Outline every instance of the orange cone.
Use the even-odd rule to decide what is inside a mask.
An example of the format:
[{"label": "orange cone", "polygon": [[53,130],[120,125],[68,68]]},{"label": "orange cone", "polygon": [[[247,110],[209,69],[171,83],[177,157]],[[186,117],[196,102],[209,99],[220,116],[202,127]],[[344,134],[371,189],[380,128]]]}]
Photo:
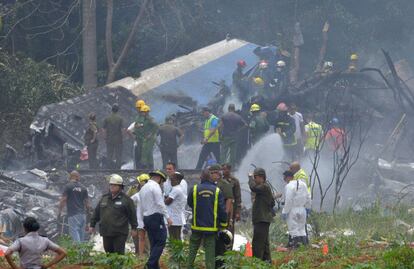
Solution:
[{"label": "orange cone", "polygon": [[324,256],[328,254],[329,252],[329,248],[327,244],[324,244],[322,249],[322,253]]},{"label": "orange cone", "polygon": [[252,247],[250,242],[248,241],[246,245],[244,256],[247,257],[251,257],[253,256],[252,251]]},{"label": "orange cone", "polygon": [[4,251],[2,251],[4,250],[0,248],[0,257],[4,257],[5,255]]}]

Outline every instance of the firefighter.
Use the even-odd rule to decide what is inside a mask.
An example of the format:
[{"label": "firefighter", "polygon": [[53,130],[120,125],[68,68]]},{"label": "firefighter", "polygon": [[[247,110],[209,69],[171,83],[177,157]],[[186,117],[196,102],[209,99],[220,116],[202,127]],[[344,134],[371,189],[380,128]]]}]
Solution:
[{"label": "firefighter", "polygon": [[264,261],[271,263],[271,255],[269,241],[269,228],[273,218],[273,208],[275,205],[275,201],[270,187],[267,183],[266,173],[263,168],[256,168],[252,174],[249,174],[249,186],[255,197],[252,208],[253,234],[253,239],[252,243],[253,247],[253,256]]},{"label": "firefighter", "polygon": [[260,105],[256,104],[252,104],[250,108],[250,111],[252,115],[250,121],[249,125],[249,129],[250,137],[249,135],[250,145],[254,145],[256,143],[264,136],[269,129],[269,124],[265,116],[261,113],[261,109]]},{"label": "firefighter", "polygon": [[137,111],[137,115],[133,123],[129,126],[127,130],[129,135],[135,138],[134,145],[134,167],[135,169],[139,169],[141,165],[140,166],[142,151],[142,139],[141,139],[135,135],[135,131],[136,132],[138,133],[138,129],[141,124],[142,126],[143,119],[144,119],[142,111],[141,113],[141,108],[146,104],[144,100],[141,99],[136,101],[135,106]]},{"label": "firefighter", "polygon": [[296,150],[297,142],[295,136],[296,126],[295,121],[288,113],[288,106],[284,103],[280,103],[277,107],[278,114],[276,119],[275,126],[275,130],[280,136],[282,140],[285,154],[284,158],[290,161],[294,161],[297,157],[296,154]]},{"label": "firefighter", "polygon": [[198,249],[202,241],[204,245],[206,269],[211,269],[215,268],[215,249],[217,232],[223,227],[226,227],[227,223],[227,215],[225,211],[224,199],[222,192],[216,185],[216,184],[220,177],[220,173],[221,169],[220,165],[214,165],[209,168],[209,177],[204,180],[199,184],[194,185],[188,196],[187,203],[192,210],[193,219],[192,222],[192,233],[190,238],[189,249],[188,264],[187,269],[194,269],[194,261],[196,257]]},{"label": "firefighter", "polygon": [[141,139],[142,143],[141,167],[145,169],[154,169],[154,159],[153,154],[155,142],[158,130],[158,126],[155,122],[153,118],[148,113],[152,110],[147,104],[141,107],[142,118],[143,116],[142,124],[138,126],[141,136],[136,139]]},{"label": "firefighter", "polygon": [[237,67],[235,71],[233,72],[232,77],[233,84],[234,90],[237,94],[240,100],[243,102],[247,101],[248,93],[249,93],[248,88],[246,84],[245,75],[243,72],[247,65],[245,61],[240,59],[237,63]]},{"label": "firefighter", "polygon": [[202,110],[203,115],[205,119],[204,126],[204,138],[201,144],[203,145],[201,150],[197,164],[195,169],[201,169],[208,156],[212,153],[215,158],[217,163],[221,162],[220,161],[220,144],[218,126],[219,128],[219,120],[216,116],[212,114],[210,109],[208,107],[204,107]]}]

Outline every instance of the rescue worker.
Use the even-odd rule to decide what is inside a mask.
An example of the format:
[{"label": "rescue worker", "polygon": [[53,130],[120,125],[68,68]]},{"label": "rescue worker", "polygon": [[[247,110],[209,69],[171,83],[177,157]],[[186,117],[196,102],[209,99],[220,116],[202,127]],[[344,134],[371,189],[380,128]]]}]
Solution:
[{"label": "rescue worker", "polygon": [[142,187],[147,183],[150,178],[148,174],[144,173],[137,177],[137,180],[138,184],[133,186],[132,186],[128,192],[128,196],[130,196],[133,201],[134,201],[136,209],[137,219],[138,227],[137,225],[138,232],[138,236],[134,238],[132,238],[134,243],[135,249],[135,254],[142,257],[144,255],[144,251],[147,249],[146,244],[146,233],[144,229],[144,225],[143,220],[140,216],[141,216],[140,211],[140,201],[139,192]]},{"label": "rescue worker", "polygon": [[98,128],[96,120],[96,114],[91,112],[88,116],[89,120],[89,124],[84,136],[84,142],[87,147],[88,155],[89,169],[97,169],[98,167],[97,155],[98,145],[98,141],[97,136],[98,132]]},{"label": "rescue worker", "polygon": [[307,155],[311,158],[315,157],[315,152],[319,151],[320,149],[320,143],[323,136],[323,131],[322,126],[314,121],[312,113],[307,116],[307,123],[305,126],[305,151]]},{"label": "rescue worker", "polygon": [[350,56],[350,61],[347,72],[356,72],[358,68],[358,63],[359,57],[356,53],[352,53]]},{"label": "rescue worker", "polygon": [[167,230],[164,219],[165,218],[169,227],[172,223],[172,221],[167,210],[162,192],[161,186],[166,179],[166,175],[162,170],[157,170],[150,173],[149,174],[151,178],[142,188],[139,193],[141,203],[140,204],[140,218],[143,220],[144,226],[149,238],[151,248],[149,257],[145,268],[152,269],[159,269],[159,260],[166,244],[167,234]]},{"label": "rescue worker", "polygon": [[220,148],[219,133],[218,129],[219,125],[219,120],[216,116],[212,114],[210,109],[207,107],[202,108],[202,113],[205,119],[204,126],[204,132],[203,136],[204,138],[201,144],[203,145],[201,150],[197,164],[195,169],[201,169],[208,156],[212,153],[215,158],[217,163],[220,163]]},{"label": "rescue worker", "polygon": [[233,72],[232,77],[232,81],[234,89],[234,90],[237,94],[240,100],[243,102],[247,101],[248,96],[248,90],[245,79],[245,75],[243,72],[247,65],[245,61],[243,60],[238,60],[236,70]]},{"label": "rescue worker", "polygon": [[255,168],[253,174],[249,174],[249,186],[255,197],[252,208],[253,236],[252,244],[253,250],[253,256],[264,261],[271,263],[271,256],[269,240],[269,228],[273,218],[273,208],[275,205],[275,201],[270,187],[267,182],[266,173],[263,168]]},{"label": "rescue worker", "polygon": [[216,184],[220,177],[221,165],[214,165],[209,168],[210,176],[204,180],[199,184],[194,185],[188,196],[187,201],[188,206],[192,209],[192,214],[193,218],[192,223],[192,232],[189,244],[188,264],[187,269],[194,269],[194,263],[201,241],[204,245],[205,257],[205,263],[206,269],[211,269],[215,268],[215,249],[217,232],[222,228],[226,227],[227,223],[227,215],[225,211],[224,199],[222,193]]},{"label": "rescue worker", "polygon": [[130,198],[131,197],[137,193],[138,193],[140,189],[150,178],[148,174],[146,173],[144,173],[137,176],[136,180],[136,184],[133,185],[128,189],[127,194]]},{"label": "rescue worker", "polygon": [[157,133],[159,128],[152,117],[149,114],[151,108],[147,105],[143,105],[141,109],[142,118],[140,118],[141,121],[136,123],[134,133],[136,137],[137,144],[141,144],[142,146],[140,165],[140,169],[153,169],[154,164],[153,157],[153,151]]},{"label": "rescue worker", "polygon": [[134,137],[134,168],[137,169],[141,168],[142,143],[142,139],[138,138],[136,134],[135,133],[136,128],[134,127],[137,127],[137,134],[139,129],[139,128],[142,124],[144,117],[143,113],[141,112],[141,108],[145,105],[146,105],[144,100],[140,99],[141,100],[137,100],[135,106],[137,111],[137,115],[133,123],[127,129],[130,136]]},{"label": "rescue worker", "polygon": [[[168,162],[172,162],[177,164],[177,150],[179,146],[183,144],[184,138],[184,132],[180,129],[178,127],[174,126],[174,122],[172,117],[167,117],[164,124],[160,126],[157,135],[160,136],[160,142],[159,147],[161,154],[163,166],[164,168]],[[178,143],[176,142],[178,138]]]},{"label": "rescue worker", "polygon": [[[235,177],[233,176],[231,172],[232,168],[231,164],[227,163],[226,163],[222,165],[222,170],[223,176],[222,180],[225,181],[229,182],[232,188],[233,200],[231,215],[227,218],[229,219],[228,226],[228,230],[233,234],[234,234],[235,228],[235,222],[240,221],[241,205],[241,189],[239,180]],[[233,239],[230,246],[230,249],[232,249],[233,243]]]},{"label": "rescue worker", "polygon": [[309,180],[309,176],[307,174],[304,169],[301,168],[300,163],[295,161],[290,164],[289,171],[291,171],[294,175],[294,179],[303,181],[306,185],[309,192],[310,194],[311,190],[311,184]]},{"label": "rescue worker", "polygon": [[275,130],[280,136],[282,140],[285,154],[284,158],[290,161],[294,161],[296,158],[296,150],[297,142],[295,137],[295,133],[296,129],[295,121],[292,117],[288,115],[288,106],[284,103],[280,103],[277,107],[278,114],[276,119],[275,126]]},{"label": "rescue worker", "polygon": [[249,125],[249,139],[250,145],[254,145],[255,144],[266,134],[269,129],[269,124],[267,120],[265,115],[261,113],[261,109],[260,105],[256,104],[252,104],[250,108],[251,116],[250,122]]},{"label": "rescue worker", "polygon": [[235,104],[229,104],[228,108],[228,112],[223,115],[220,120],[219,127],[221,135],[221,161],[232,164],[234,166],[236,163],[237,155],[236,157],[237,145],[237,138],[243,128],[248,126],[240,115],[236,113]]},{"label": "rescue worker", "polygon": [[287,184],[285,187],[285,202],[284,207],[282,211],[282,219],[286,221],[288,226],[289,238],[288,247],[296,248],[301,244],[308,245],[308,240],[306,231],[306,227],[307,213],[311,207],[311,199],[310,194],[307,190],[307,186],[303,181],[294,179],[293,171],[288,170],[283,173],[284,180]]},{"label": "rescue worker", "polygon": [[323,65],[322,72],[322,76],[326,76],[328,74],[332,74],[333,72],[333,62],[329,61],[325,61]]},{"label": "rescue worker", "polygon": [[340,151],[344,151],[346,146],[346,135],[344,129],[342,129],[339,125],[339,119],[337,118],[333,118],[330,123],[331,127],[328,131],[325,136],[325,141],[329,144],[332,151],[335,152]]},{"label": "rescue worker", "polygon": [[[116,102],[112,107],[112,111],[111,115],[106,118],[103,123],[104,135],[106,142],[107,155],[107,159],[110,163],[110,167],[116,169],[120,169],[122,162],[122,149],[123,141],[122,132],[124,123],[122,118],[118,114],[119,106]],[[115,159],[115,165],[112,164]]]},{"label": "rescue worker", "polygon": [[288,108],[288,114],[294,119],[295,123],[295,130],[296,128],[294,135],[297,143],[296,146],[296,155],[299,160],[302,157],[304,149],[304,141],[303,143],[305,133],[304,126],[304,121],[303,116],[299,111],[298,113],[296,104],[292,103]]},{"label": "rescue worker", "polygon": [[272,80],[269,85],[274,93],[276,98],[277,97],[284,93],[285,88],[286,90],[288,80],[287,77],[286,66],[286,62],[282,60],[278,60],[276,64],[276,71],[274,75]]},{"label": "rescue worker", "polygon": [[111,174],[109,178],[110,189],[108,194],[104,194],[98,203],[94,211],[94,213],[90,221],[89,232],[93,234],[95,231],[96,224],[99,223],[99,230],[100,234],[103,238],[103,245],[106,253],[112,253],[125,254],[125,245],[129,231],[128,223],[131,227],[131,237],[137,237],[137,226],[138,226],[135,206],[133,200],[123,192],[124,184],[122,177],[117,174]]}]

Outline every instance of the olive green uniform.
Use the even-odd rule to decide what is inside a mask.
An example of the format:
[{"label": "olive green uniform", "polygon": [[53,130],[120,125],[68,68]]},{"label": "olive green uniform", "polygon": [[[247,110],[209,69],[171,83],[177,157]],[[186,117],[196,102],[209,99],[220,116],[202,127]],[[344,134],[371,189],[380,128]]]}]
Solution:
[{"label": "olive green uniform", "polygon": [[252,116],[249,126],[250,138],[249,136],[250,141],[250,145],[253,145],[259,141],[266,133],[269,129],[270,127],[268,122],[265,116],[261,115],[260,113],[256,113],[256,114]]},{"label": "olive green uniform", "polygon": [[107,156],[108,160],[112,161],[115,159],[116,166],[115,169],[120,169],[122,162],[122,150],[123,138],[122,136],[123,120],[117,113],[113,113],[104,120],[103,127],[106,131],[106,138]]},{"label": "olive green uniform", "polygon": [[271,257],[269,241],[269,226],[273,219],[273,215],[272,211],[275,204],[270,186],[266,182],[263,184],[256,184],[252,176],[249,180],[249,186],[251,190],[255,195],[252,210],[252,219],[254,228],[253,235],[253,256],[255,257],[271,263]]},{"label": "olive green uniform", "polygon": [[[96,136],[97,136],[98,130],[97,124],[95,121],[91,121],[85,133],[84,138],[84,142],[87,147],[88,155],[89,168],[92,169],[97,169],[98,167],[97,155],[98,145],[98,140]],[[92,139],[95,138],[93,142]]]},{"label": "olive green uniform", "polygon": [[109,253],[115,253],[124,254],[127,237],[129,233],[129,224],[132,229],[137,229],[138,224],[135,206],[132,199],[122,192],[120,192],[116,197],[112,197],[111,193],[103,195],[95,209],[89,225],[94,228],[99,221],[99,232],[103,238],[105,251]]},{"label": "olive green uniform", "polygon": [[136,138],[137,144],[141,144],[142,146],[140,162],[140,167],[138,168],[153,169],[154,164],[153,157],[153,150],[159,126],[155,122],[152,117],[148,116],[144,117],[141,116],[137,118],[136,125],[134,132]]}]

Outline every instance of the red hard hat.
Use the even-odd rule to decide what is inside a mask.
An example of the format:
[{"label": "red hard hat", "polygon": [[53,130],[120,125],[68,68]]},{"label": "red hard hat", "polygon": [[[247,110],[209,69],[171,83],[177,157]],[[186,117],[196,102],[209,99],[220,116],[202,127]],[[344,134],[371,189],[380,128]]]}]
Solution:
[{"label": "red hard hat", "polygon": [[245,61],[243,60],[239,60],[237,63],[238,66],[241,67],[246,67],[247,65]]},{"label": "red hard hat", "polygon": [[288,108],[286,104],[282,102],[283,103],[278,104],[277,108],[275,108],[279,111],[280,111],[284,112],[288,110]]}]

